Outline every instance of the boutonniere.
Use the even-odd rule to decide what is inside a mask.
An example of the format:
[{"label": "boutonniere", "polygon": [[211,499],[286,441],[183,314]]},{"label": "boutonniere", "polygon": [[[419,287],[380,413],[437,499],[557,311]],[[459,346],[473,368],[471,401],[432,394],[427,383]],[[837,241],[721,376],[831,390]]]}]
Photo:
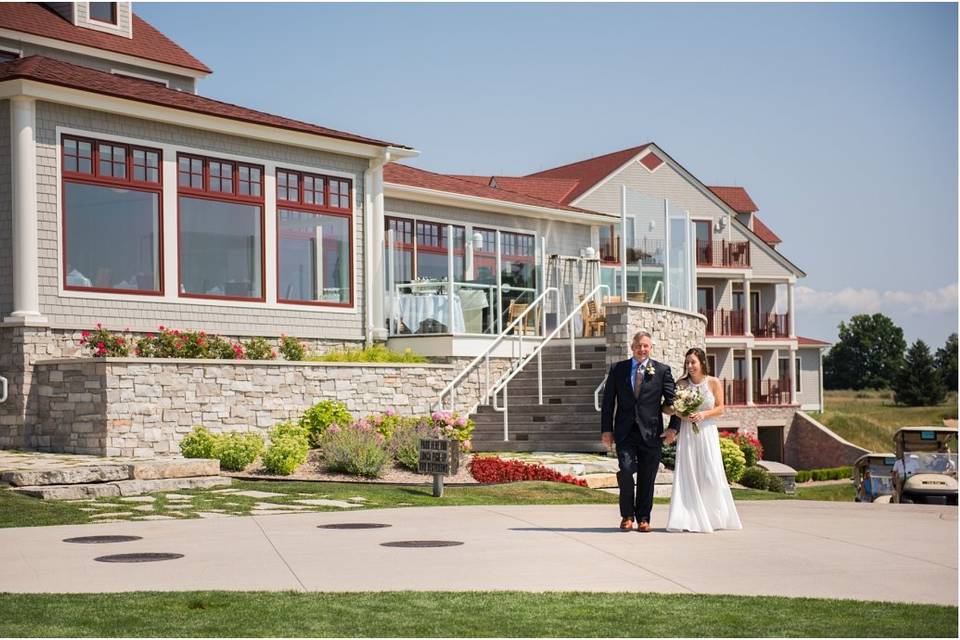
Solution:
[{"label": "boutonniere", "polygon": [[655,367],[652,363],[648,362],[645,368],[645,372],[647,376],[651,376],[655,375]]}]

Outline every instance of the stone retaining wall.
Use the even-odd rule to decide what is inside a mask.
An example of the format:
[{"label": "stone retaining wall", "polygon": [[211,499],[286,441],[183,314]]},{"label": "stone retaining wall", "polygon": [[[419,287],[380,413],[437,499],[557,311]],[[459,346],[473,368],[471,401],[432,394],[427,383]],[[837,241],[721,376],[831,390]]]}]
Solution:
[{"label": "stone retaining wall", "polygon": [[787,433],[785,447],[785,461],[796,469],[807,469],[826,468],[852,465],[855,460],[870,451],[845,440],[804,412],[798,410]]},{"label": "stone retaining wall", "polygon": [[670,365],[676,379],[682,373],[684,356],[687,350],[692,347],[705,348],[706,318],[701,315],[658,305],[630,302],[605,304],[606,322],[607,366],[631,356],[630,344],[636,332],[643,330],[652,335],[654,344],[652,358]]},{"label": "stone retaining wall", "polygon": [[[442,390],[460,370],[467,360],[444,364],[397,364],[309,363],[274,361],[167,360],[78,358],[36,361],[31,403],[36,407],[36,418],[27,431],[26,446],[38,450],[105,455],[148,457],[178,452],[178,441],[197,424],[214,431],[265,431],[277,422],[299,418],[305,409],[322,400],[340,400],[358,417],[391,408],[403,415],[429,414]],[[457,408],[464,411],[477,402],[479,382],[471,375],[458,392]]]},{"label": "stone retaining wall", "polygon": [[756,405],[751,407],[745,406],[726,406],[724,415],[718,421],[719,427],[736,426],[739,432],[745,432],[757,438],[758,426],[784,426],[784,439],[787,439],[793,417],[798,410],[798,406],[766,406]]}]

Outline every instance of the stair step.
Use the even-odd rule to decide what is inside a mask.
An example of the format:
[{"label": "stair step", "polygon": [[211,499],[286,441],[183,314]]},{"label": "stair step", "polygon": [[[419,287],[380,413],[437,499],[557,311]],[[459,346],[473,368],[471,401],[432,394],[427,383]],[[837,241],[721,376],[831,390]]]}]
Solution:
[{"label": "stair step", "polygon": [[220,474],[219,461],[215,459],[160,459],[125,463],[115,463],[93,464],[61,469],[9,471],[0,474],[0,481],[17,486],[38,486],[84,484],[129,480],[148,480],[210,476]]},{"label": "stair step", "polygon": [[[565,414],[586,412],[599,414],[595,409],[592,398],[589,402],[575,398],[555,398],[558,402],[548,402],[548,398],[545,394],[543,405],[538,404],[535,399],[532,403],[517,403],[511,402],[509,409],[510,416],[521,415],[537,415],[561,412]],[[482,405],[473,416],[475,420],[479,417],[496,416],[502,418],[502,412],[495,411],[492,406]]]},{"label": "stair step", "polygon": [[15,487],[8,490],[43,499],[59,499],[63,500],[140,495],[153,492],[230,486],[233,478],[218,476],[147,479],[135,479],[93,483],[29,486]]}]

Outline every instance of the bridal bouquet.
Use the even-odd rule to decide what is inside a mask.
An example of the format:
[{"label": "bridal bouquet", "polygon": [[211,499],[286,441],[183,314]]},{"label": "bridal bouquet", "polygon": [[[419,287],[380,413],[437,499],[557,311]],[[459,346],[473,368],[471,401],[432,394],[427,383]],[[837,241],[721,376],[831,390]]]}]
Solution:
[{"label": "bridal bouquet", "polygon": [[[675,412],[685,417],[688,417],[697,411],[703,402],[703,397],[699,391],[692,387],[680,388],[676,393],[672,407]],[[692,423],[692,428],[695,434],[699,434],[699,428],[696,423]]]}]

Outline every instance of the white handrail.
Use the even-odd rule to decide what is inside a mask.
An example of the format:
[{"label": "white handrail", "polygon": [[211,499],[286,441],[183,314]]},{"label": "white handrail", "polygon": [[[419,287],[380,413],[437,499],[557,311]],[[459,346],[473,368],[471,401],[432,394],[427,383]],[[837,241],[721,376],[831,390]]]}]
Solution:
[{"label": "white handrail", "polygon": [[[490,365],[489,360],[492,352],[517,326],[526,321],[528,315],[536,309],[538,304],[542,305],[547,295],[553,293],[559,302],[560,290],[555,287],[548,287],[528,305],[526,309],[502,331],[494,341],[479,355],[466,366],[440,393],[435,406],[438,410],[442,408],[444,399],[449,393],[450,399],[449,405],[451,411],[455,410],[456,402],[456,389],[467,376],[484,361],[486,365],[486,384],[489,391]],[[523,331],[519,335],[518,350],[521,358],[523,353]],[[490,394],[482,394],[478,404],[488,398]],[[541,319],[545,319],[545,313],[541,313]],[[475,407],[470,412],[474,411]]]},{"label": "white handrail", "polygon": [[607,380],[607,375],[605,375],[603,379],[594,392],[594,402],[595,410],[599,412],[601,409],[599,398],[600,391],[604,388]]},{"label": "white handrail", "polygon": [[6,378],[0,375],[0,387],[2,387],[2,391],[0,391],[0,403],[6,402],[8,395],[8,382]]}]

